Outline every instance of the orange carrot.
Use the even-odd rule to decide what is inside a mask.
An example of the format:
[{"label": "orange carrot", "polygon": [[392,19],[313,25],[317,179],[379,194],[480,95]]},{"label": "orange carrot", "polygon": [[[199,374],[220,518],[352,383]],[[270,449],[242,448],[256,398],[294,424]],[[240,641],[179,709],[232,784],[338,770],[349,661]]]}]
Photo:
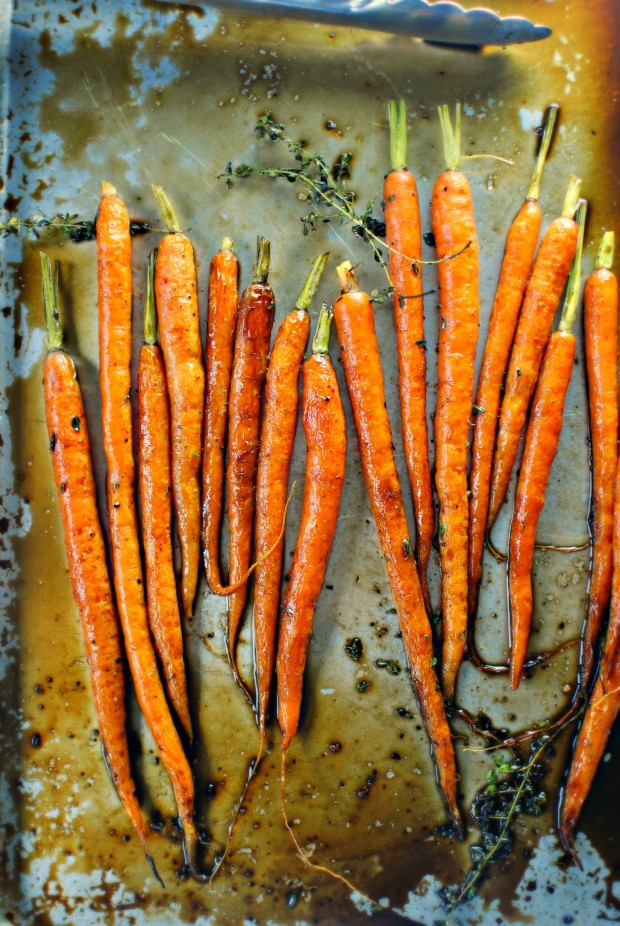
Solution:
[{"label": "orange carrot", "polygon": [[144,343],[140,352],[138,370],[139,450],[139,484],[149,623],[162,669],[168,696],[188,736],[192,738],[192,727],[188,700],[183,648],[183,640],[173,561],[171,511],[171,439],[167,387],[163,356],[157,342],[155,304],[153,286],[156,251],[150,254],[144,315]]},{"label": "orange carrot", "polygon": [[489,329],[477,385],[470,480],[468,563],[468,580],[469,616],[472,620],[477,609],[478,591],[482,574],[482,559],[487,520],[492,465],[503,381],[525,291],[532,269],[542,217],[542,211],[538,201],[540,182],[545,161],[551,143],[559,109],[556,104],[551,104],[547,110],[532,180],[526,198],[510,228],[489,324]]},{"label": "orange carrot", "polygon": [[41,252],[44,304],[47,327],[48,352],[45,360],[43,381],[47,426],[54,476],[63,526],[71,586],[80,619],[87,662],[89,667],[94,706],[106,763],[119,797],[130,818],[155,876],[160,880],[147,846],[145,830],[131,771],[126,733],[125,686],[121,635],[107,567],[105,546],[97,505],[88,431],[82,397],[73,361],[62,347],[62,335],[57,296],[49,258]]},{"label": "orange carrot", "polygon": [[310,329],[309,306],[319,284],[328,256],[324,254],[316,259],[297,301],[295,309],[286,316],[279,328],[270,357],[266,380],[264,408],[256,487],[256,515],[255,534],[256,556],[259,564],[256,570],[253,619],[255,662],[257,720],[262,737],[264,736],[276,650],[276,633],[279,609],[282,563],[283,537],[272,552],[267,556],[282,531],[287,495],[287,484],[297,423],[298,401],[298,380]]},{"label": "orange carrot", "polygon": [[543,356],[549,337],[554,317],[561,299],[577,246],[578,230],[573,217],[578,199],[581,180],[572,177],[566,195],[562,216],[552,222],[542,240],[526,290],[512,349],[501,407],[492,473],[487,528],[493,525],[507,491],[528,409],[536,384]]},{"label": "orange carrot", "polygon": [[393,100],[389,105],[391,154],[391,171],[386,176],[383,189],[386,241],[389,247],[389,276],[394,289],[394,305],[399,371],[399,389],[404,448],[413,499],[416,528],[415,556],[426,607],[429,614],[431,609],[426,573],[431,550],[434,522],[426,410],[426,345],[424,335],[424,313],[421,262],[421,226],[418,193],[415,179],[406,166],[406,104],[402,99],[397,103]]},{"label": "orange carrot", "polygon": [[346,458],[346,424],[338,384],[329,354],[331,312],[323,304],[312,346],[313,353],[303,366],[302,419],[307,447],[306,478],[301,523],[283,604],[277,654],[278,721],[282,731],[282,752],[286,752],[298,728],[302,696],[303,678],[315,607],[322,587],[336,526],[344,477]]},{"label": "orange carrot", "polygon": [[162,187],[152,186],[160,211],[169,232],[159,243],[155,282],[161,346],[164,358],[170,401],[172,436],[172,488],[182,560],[181,600],[185,616],[191,619],[198,578],[201,539],[200,468],[205,380],[200,337],[195,260],[191,242],[179,229],[176,218]]},{"label": "orange carrot", "polygon": [[401,488],[396,467],[391,431],[386,405],[384,382],[375,327],[372,303],[367,293],[359,292],[349,261],[337,268],[343,293],[334,305],[334,315],[345,373],[360,449],[363,471],[411,672],[411,679],[424,719],[431,743],[441,791],[451,818],[458,831],[463,831],[457,803],[455,757],[443,700],[434,668],[436,660],[433,653],[432,634],[412,553]]},{"label": "orange carrot", "polygon": [[558,446],[562,425],[564,403],[571,376],[575,350],[575,339],[572,329],[578,305],[581,256],[586,208],[585,201],[581,200],[576,215],[579,232],[576,254],[570,276],[561,319],[558,328],[550,337],[533,400],[530,418],[526,432],[523,456],[517,488],[515,506],[511,525],[508,564],[511,687],[516,690],[522,677],[533,612],[532,573],[536,530],[552,465]]},{"label": "orange carrot", "polygon": [[584,626],[581,659],[581,674],[583,683],[587,684],[593,668],[596,643],[611,592],[613,565],[613,511],[614,479],[618,458],[618,406],[617,383],[618,349],[618,284],[616,276],[610,269],[613,262],[614,246],[614,232],[607,232],[603,237],[594,272],[589,276],[584,293],[584,313],[585,347],[588,378],[592,466],[592,491],[594,511],[592,569],[589,590],[588,610]]},{"label": "orange carrot", "polygon": [[435,415],[436,485],[439,501],[439,543],[442,574],[441,596],[443,627],[442,673],[444,692],[448,699],[454,698],[457,673],[465,650],[468,606],[467,578],[468,538],[468,499],[467,470],[470,422],[473,401],[475,356],[478,330],[479,301],[478,284],[478,246],[471,190],[466,177],[458,168],[460,156],[460,107],[457,103],[456,122],[453,130],[447,107],[439,108],[447,168],[435,181],[432,198],[432,223],[439,263],[440,315],[437,406]]}]

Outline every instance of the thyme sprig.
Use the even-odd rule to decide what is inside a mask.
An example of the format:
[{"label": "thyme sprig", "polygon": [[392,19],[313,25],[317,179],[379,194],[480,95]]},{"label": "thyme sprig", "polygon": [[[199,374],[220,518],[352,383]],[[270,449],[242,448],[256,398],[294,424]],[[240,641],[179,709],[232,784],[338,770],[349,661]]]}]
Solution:
[{"label": "thyme sprig", "polygon": [[[89,220],[81,219],[78,214],[59,213],[52,217],[48,217],[36,214],[28,217],[10,216],[6,222],[0,222],[0,236],[5,237],[13,236],[18,237],[31,235],[38,240],[43,235],[58,236],[66,238],[74,242],[88,241],[95,239],[95,220]],[[146,221],[130,221],[130,234],[135,235],[144,234],[155,229]]]}]

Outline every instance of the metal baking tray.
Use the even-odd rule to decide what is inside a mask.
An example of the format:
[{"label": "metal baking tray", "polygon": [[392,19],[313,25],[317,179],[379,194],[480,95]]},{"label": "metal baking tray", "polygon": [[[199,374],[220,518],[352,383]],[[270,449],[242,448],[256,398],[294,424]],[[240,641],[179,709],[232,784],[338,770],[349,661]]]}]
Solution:
[{"label": "metal baking tray", "polygon": [[[286,163],[285,152],[252,131],[258,116],[267,111],[331,161],[351,151],[351,188],[379,214],[382,179],[389,161],[386,102],[401,94],[408,106],[410,162],[419,179],[424,231],[429,230],[430,187],[443,162],[436,105],[462,101],[464,150],[511,157],[513,166],[487,160],[467,161],[480,233],[482,306],[479,358],[508,226],[527,188],[542,111],[554,99],[562,105],[561,124],[542,185],[545,224],[559,212],[569,175],[580,174],[591,208],[583,269],[590,271],[600,234],[617,216],[618,16],[614,0],[560,3],[521,0],[515,12],[553,27],[553,36],[537,44],[472,52],[428,45],[412,38],[156,3],[20,0],[2,5],[0,36],[10,45],[4,85],[3,164],[5,207],[17,215],[68,213],[94,218],[101,179],[115,183],[134,217],[158,223],[150,183],[163,184],[196,246],[203,317],[209,259],[225,235],[232,235],[248,282],[257,233],[271,238],[278,320],[290,309],[313,257],[328,246],[332,256],[316,302],[337,295],[336,261],[350,257],[368,290],[385,286],[379,266],[349,228],[332,223],[304,236],[300,217],[306,209],[296,185],[257,178],[237,181],[231,190],[219,176],[230,162]],[[273,743],[239,819],[228,862],[210,888],[178,877],[182,859],[169,784],[135,704],[130,711],[130,737],[144,811],[153,820],[152,849],[167,886],[156,884],[107,777],[97,736],[79,627],[71,596],[46,440],[41,383],[44,338],[37,251],[42,245],[61,261],[67,340],[84,389],[100,489],[105,471],[98,422],[95,250],[93,243],[25,241],[1,238],[2,256],[2,511],[1,758],[2,922],[33,925],[192,924],[366,923],[368,910],[339,883],[304,866],[293,850],[279,810],[279,734],[273,725]],[[476,834],[471,825],[464,844],[442,833],[444,818],[426,738],[408,679],[391,598],[364,488],[349,405],[349,454],[341,515],[310,648],[301,731],[293,747],[285,800],[299,840],[315,862],[337,870],[382,905],[373,922],[433,924],[445,920],[437,890],[462,878]],[[554,799],[541,818],[520,817],[514,853],[494,866],[477,896],[452,914],[451,924],[591,923],[618,918],[618,736],[615,732],[579,827],[583,871],[565,860],[554,829]],[[220,847],[257,745],[255,722],[231,678],[223,646],[224,603],[202,589],[193,625],[186,628],[190,683],[199,723],[196,767],[199,824]],[[539,533],[541,540],[562,544],[587,540],[588,458],[583,354],[580,346],[566,407],[565,424]],[[575,675],[575,647],[540,668],[512,695],[503,679],[481,676],[466,662],[459,677],[458,700],[474,713],[482,709],[497,724],[517,730],[559,712]],[[536,557],[536,652],[576,637],[586,601],[588,550],[571,554],[542,551]],[[488,558],[480,612],[480,647],[490,659],[502,659],[506,643],[504,569]],[[469,806],[493,760],[464,726],[454,723],[464,809]],[[404,479],[392,314],[387,302],[376,313],[398,461]],[[145,259],[157,234],[134,239],[136,344],[139,340]],[[436,298],[426,298],[430,414],[436,401]],[[543,786],[555,796],[570,744],[571,733],[560,740]],[[293,548],[302,492],[292,502],[286,541],[287,563]],[[304,484],[304,446],[299,438],[291,477]],[[364,642],[363,660],[353,663],[344,646],[353,635]],[[251,643],[248,622],[242,637],[244,664],[249,671]],[[404,669],[394,676],[374,663],[391,659]],[[508,505],[495,536],[505,544]],[[431,574],[434,602],[439,595],[436,559]],[[495,7],[506,16],[518,5],[504,0]],[[433,268],[425,268],[425,287],[434,288]]]}]

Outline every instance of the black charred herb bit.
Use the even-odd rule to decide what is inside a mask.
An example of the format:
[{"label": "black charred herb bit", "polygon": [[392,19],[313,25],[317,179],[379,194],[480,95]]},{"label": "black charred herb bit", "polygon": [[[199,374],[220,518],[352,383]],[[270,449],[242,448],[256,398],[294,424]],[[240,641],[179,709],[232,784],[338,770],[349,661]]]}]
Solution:
[{"label": "black charred herb bit", "polygon": [[347,654],[352,660],[356,662],[360,660],[363,654],[363,644],[360,638],[356,637],[347,640],[345,644],[345,650]]}]

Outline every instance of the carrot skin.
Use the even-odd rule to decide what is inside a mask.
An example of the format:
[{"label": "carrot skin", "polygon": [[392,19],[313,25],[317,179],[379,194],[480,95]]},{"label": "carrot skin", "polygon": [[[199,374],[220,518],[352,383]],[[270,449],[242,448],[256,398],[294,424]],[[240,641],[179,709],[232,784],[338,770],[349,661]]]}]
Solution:
[{"label": "carrot skin", "polygon": [[491,482],[487,527],[492,527],[507,491],[528,409],[535,387],[554,318],[564,289],[577,247],[578,229],[573,219],[561,216],[552,222],[541,243],[527,288],[516,331],[506,378],[504,394],[501,407]]},{"label": "carrot skin", "polygon": [[261,730],[265,729],[276,650],[276,633],[278,621],[284,537],[267,558],[262,559],[273,546],[281,532],[287,499],[287,486],[297,424],[299,375],[310,330],[310,319],[307,311],[295,310],[285,317],[277,333],[271,354],[266,378],[264,408],[256,487],[255,555],[259,563],[255,571],[254,608],[253,617],[258,723]]},{"label": "carrot skin", "polygon": [[198,578],[201,534],[200,469],[205,380],[200,337],[195,258],[191,242],[181,233],[165,235],[159,244],[155,275],[155,285],[161,346],[165,363],[170,401],[172,436],[172,488],[182,560],[181,599],[185,616],[191,619]]},{"label": "carrot skin", "polygon": [[393,300],[396,331],[399,371],[399,387],[404,447],[413,500],[416,528],[416,561],[426,608],[430,614],[431,606],[426,573],[431,552],[434,522],[426,408],[426,347],[424,337],[424,309],[421,264],[414,261],[421,259],[421,228],[419,202],[415,178],[407,169],[391,171],[385,178],[383,193],[387,243],[389,247],[389,275],[395,291]]},{"label": "carrot skin", "polygon": [[187,690],[181,621],[178,603],[171,536],[172,529],[171,492],[172,477],[171,460],[170,418],[165,370],[161,349],[155,344],[144,344],[141,349],[138,368],[139,456],[139,484],[149,623],[162,668],[168,696],[189,738],[193,737]]},{"label": "carrot skin", "polygon": [[206,367],[206,385],[202,472],[202,530],[205,568],[208,583],[212,590],[223,588],[219,566],[219,535],[222,517],[225,442],[228,423],[228,406],[231,375],[233,363],[233,349],[239,302],[238,291],[238,260],[231,250],[222,249],[211,258],[207,322]]},{"label": "carrot skin", "polygon": [[587,615],[584,627],[581,660],[582,679],[585,685],[592,674],[596,643],[611,593],[613,566],[613,515],[614,481],[618,458],[618,407],[617,384],[618,348],[618,285],[616,277],[610,270],[599,268],[589,276],[584,293],[584,321],[592,454],[592,471],[594,519],[594,540]]},{"label": "carrot skin", "polygon": [[282,751],[286,752],[298,728],[301,705],[303,678],[315,607],[323,584],[337,521],[346,463],[346,424],[337,380],[328,353],[314,353],[303,366],[302,420],[307,446],[306,477],[301,523],[290,572],[290,578],[283,601],[277,655],[278,720],[282,731]]},{"label": "carrot skin", "polygon": [[504,376],[508,365],[510,352],[525,291],[532,269],[542,217],[541,208],[536,200],[528,199],[522,205],[510,228],[489,324],[489,329],[478,381],[475,403],[477,410],[474,420],[470,482],[468,564],[468,579],[469,615],[473,616],[477,610],[478,591],[482,574],[482,559],[487,520],[492,464]]},{"label": "carrot skin", "polygon": [[384,383],[374,322],[372,304],[368,295],[361,292],[346,292],[334,303],[334,316],[357,433],[365,481],[402,633],[413,685],[424,719],[430,740],[441,791],[451,818],[459,831],[462,825],[456,797],[456,771],[454,751],[442,696],[435,671],[431,629],[424,603],[420,582],[408,541],[408,528],[401,487],[398,477],[386,404]]},{"label": "carrot skin", "polygon": [[526,435],[510,535],[508,570],[510,625],[510,668],[512,689],[517,689],[522,677],[533,612],[532,573],[536,531],[554,458],[558,447],[562,425],[564,404],[572,371],[575,349],[575,338],[570,332],[556,331],[549,340],[533,402]]},{"label": "carrot skin", "polygon": [[468,609],[467,571],[469,506],[467,478],[469,435],[474,389],[474,373],[479,311],[478,276],[478,247],[471,191],[466,177],[459,170],[447,170],[438,177],[434,185],[432,201],[432,220],[438,259],[443,260],[438,266],[441,317],[439,339],[437,408],[435,413],[436,485],[439,501],[439,540],[442,581],[441,599],[444,634],[442,657],[443,691],[448,699],[454,696],[457,673],[465,651]]}]

